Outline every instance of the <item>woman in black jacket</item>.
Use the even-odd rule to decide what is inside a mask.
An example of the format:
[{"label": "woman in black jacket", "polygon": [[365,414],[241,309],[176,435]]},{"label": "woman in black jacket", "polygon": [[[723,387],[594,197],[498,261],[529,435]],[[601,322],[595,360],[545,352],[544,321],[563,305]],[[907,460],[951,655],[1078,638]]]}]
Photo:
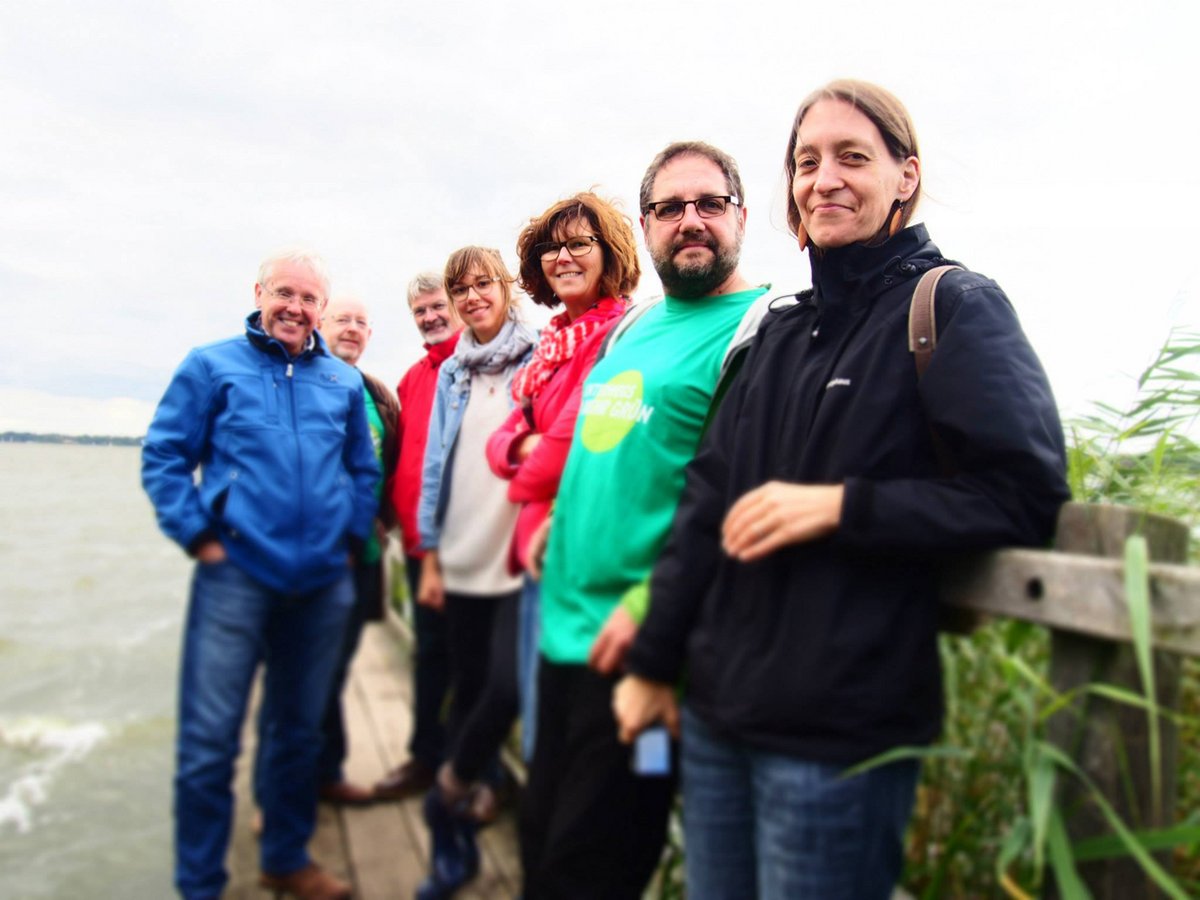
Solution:
[{"label": "woman in black jacket", "polygon": [[687,670],[682,736],[684,811],[689,897],[888,897],[901,869],[903,833],[911,810],[919,766],[906,760],[845,779],[843,770],[893,747],[930,743],[940,731],[942,708],[937,636],[936,564],[952,553],[1048,541],[1060,504],[1067,499],[1062,429],[1046,377],[1000,287],[983,276],[957,269],[944,276],[936,294],[937,349],[919,381],[907,341],[907,318],[915,284],[927,269],[947,263],[922,225],[908,225],[920,193],[921,169],[915,134],[906,109],[891,93],[865,82],[835,81],[805,98],[795,118],[786,154],[789,226],[811,257],[813,292],[767,319],[688,473],[688,485],[652,581],[650,611],[628,656],[629,672],[614,701],[626,741],[655,719],[680,728],[673,686]]}]

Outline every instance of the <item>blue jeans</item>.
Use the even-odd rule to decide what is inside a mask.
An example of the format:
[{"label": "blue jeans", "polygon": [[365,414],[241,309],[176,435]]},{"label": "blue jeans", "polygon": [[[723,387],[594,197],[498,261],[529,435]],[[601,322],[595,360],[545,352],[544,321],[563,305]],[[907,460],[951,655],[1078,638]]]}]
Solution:
[{"label": "blue jeans", "polygon": [[842,777],[843,767],[755,749],[714,732],[686,707],[683,714],[682,767],[686,874],[689,900],[724,900],[746,897],[774,900],[813,898],[826,900],[889,900],[903,863],[903,838],[914,800],[919,764],[911,760],[881,766],[850,778]]},{"label": "blue jeans", "polygon": [[175,814],[176,886],[184,898],[218,898],[228,878],[223,863],[231,831],[233,771],[250,688],[259,662],[265,663],[260,740],[267,744],[255,783],[265,819],[260,851],[263,871],[285,874],[308,865],[306,846],[316,824],[316,760],[321,748],[320,724],[330,689],[344,629],[355,598],[349,569],[331,585],[302,594],[282,594],[262,586],[229,562],[197,565],[193,578],[181,663],[174,810]]}]

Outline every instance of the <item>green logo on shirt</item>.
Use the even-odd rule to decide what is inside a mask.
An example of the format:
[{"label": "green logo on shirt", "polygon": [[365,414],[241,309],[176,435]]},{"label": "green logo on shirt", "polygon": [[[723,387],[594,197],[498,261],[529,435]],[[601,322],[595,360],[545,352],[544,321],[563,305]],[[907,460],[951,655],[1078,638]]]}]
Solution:
[{"label": "green logo on shirt", "polygon": [[581,412],[584,418],[580,435],[584,447],[592,453],[604,453],[616,447],[638,422],[648,423],[654,409],[643,404],[643,380],[641,372],[632,369],[618,374],[606,383],[600,384],[585,383],[583,406]]}]

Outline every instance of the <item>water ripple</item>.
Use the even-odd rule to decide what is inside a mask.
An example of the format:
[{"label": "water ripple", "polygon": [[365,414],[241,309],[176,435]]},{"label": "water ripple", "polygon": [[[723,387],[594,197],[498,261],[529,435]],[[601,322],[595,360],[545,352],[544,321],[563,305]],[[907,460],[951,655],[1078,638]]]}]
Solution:
[{"label": "water ripple", "polygon": [[57,774],[66,766],[84,759],[94,748],[108,737],[108,728],[97,722],[72,723],[43,717],[10,721],[0,720],[0,746],[28,758],[0,797],[0,829],[11,826],[19,833],[27,833],[34,827],[34,808],[45,802]]}]

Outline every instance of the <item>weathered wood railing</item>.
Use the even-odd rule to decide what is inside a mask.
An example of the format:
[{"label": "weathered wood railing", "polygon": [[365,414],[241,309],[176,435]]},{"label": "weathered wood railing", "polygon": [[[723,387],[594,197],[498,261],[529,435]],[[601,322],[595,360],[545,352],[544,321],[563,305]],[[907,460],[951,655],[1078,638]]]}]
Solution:
[{"label": "weathered wood railing", "polygon": [[[1147,540],[1151,559],[1150,580],[1157,701],[1161,710],[1179,710],[1180,655],[1200,656],[1200,569],[1184,566],[1189,536],[1184,523],[1122,507],[1070,503],[1060,513],[1054,551],[1004,550],[952,566],[942,576],[943,603],[958,609],[1037,622],[1051,629],[1050,682],[1061,693],[1093,681],[1113,684],[1139,694],[1143,691],[1135,659],[1125,595],[1123,553],[1127,536],[1141,533]],[[1165,827],[1173,822],[1177,764],[1176,729],[1168,717],[1160,717],[1159,778],[1152,777],[1148,719],[1145,710],[1082,692],[1074,704],[1053,716],[1049,724],[1049,739],[1078,764],[1125,820],[1135,828]],[[1160,896],[1134,860],[1084,863],[1079,870],[1094,897],[1127,900]],[[1072,839],[1108,834],[1109,828],[1077,779],[1062,779],[1060,797]]]}]

